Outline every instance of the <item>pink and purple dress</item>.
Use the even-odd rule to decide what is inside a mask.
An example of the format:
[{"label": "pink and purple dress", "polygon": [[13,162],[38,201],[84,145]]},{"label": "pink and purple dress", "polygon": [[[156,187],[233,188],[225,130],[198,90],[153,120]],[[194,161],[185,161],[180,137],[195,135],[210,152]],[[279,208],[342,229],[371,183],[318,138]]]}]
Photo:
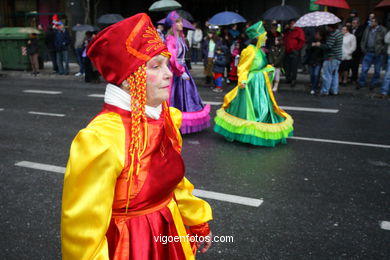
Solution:
[{"label": "pink and purple dress", "polygon": [[173,76],[170,87],[170,106],[179,109],[182,113],[182,125],[180,129],[182,134],[198,132],[210,126],[210,104],[204,105],[198,92],[197,87],[185,63],[185,53],[188,49],[187,45],[185,44],[184,39],[180,36],[169,35],[166,39],[166,44],[169,51],[172,55],[170,59],[170,66]]}]

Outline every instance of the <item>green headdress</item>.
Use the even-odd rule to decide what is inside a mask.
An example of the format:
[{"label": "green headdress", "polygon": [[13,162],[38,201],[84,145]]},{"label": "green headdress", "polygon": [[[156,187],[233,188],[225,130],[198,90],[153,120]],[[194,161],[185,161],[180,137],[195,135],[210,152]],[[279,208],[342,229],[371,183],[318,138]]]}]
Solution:
[{"label": "green headdress", "polygon": [[263,25],[262,21],[259,21],[246,29],[246,33],[249,39],[252,39],[259,38],[256,47],[260,48],[260,47],[265,41],[266,32]]}]

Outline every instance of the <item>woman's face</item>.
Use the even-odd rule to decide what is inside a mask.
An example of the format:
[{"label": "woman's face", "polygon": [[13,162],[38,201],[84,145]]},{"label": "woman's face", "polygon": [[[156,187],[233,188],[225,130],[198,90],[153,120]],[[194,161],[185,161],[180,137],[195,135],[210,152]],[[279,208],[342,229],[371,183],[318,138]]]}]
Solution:
[{"label": "woman's face", "polygon": [[183,23],[182,19],[178,19],[177,21],[176,19],[176,30],[179,31],[183,31]]},{"label": "woman's face", "polygon": [[345,35],[348,31],[346,26],[343,26],[342,29],[341,33],[342,31],[342,35],[343,33]]},{"label": "woman's face", "polygon": [[147,96],[146,104],[153,107],[156,107],[169,98],[169,87],[170,81],[172,77],[172,74],[168,67],[168,58],[162,55],[158,55],[149,60],[146,64],[146,98]]}]

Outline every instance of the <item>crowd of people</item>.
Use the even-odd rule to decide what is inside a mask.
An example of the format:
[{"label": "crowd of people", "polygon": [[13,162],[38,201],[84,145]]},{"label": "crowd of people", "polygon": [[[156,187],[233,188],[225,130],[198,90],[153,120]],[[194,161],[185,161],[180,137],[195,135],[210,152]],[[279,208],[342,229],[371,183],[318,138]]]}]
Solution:
[{"label": "crowd of people", "polygon": [[[273,91],[278,91],[281,76],[285,76],[285,82],[293,88],[296,84],[298,68],[305,72],[310,74],[310,84],[309,93],[313,95],[339,95],[339,86],[353,85],[357,89],[363,88],[368,84],[370,91],[379,86],[381,69],[388,63],[385,58],[390,52],[390,35],[384,26],[380,25],[378,18],[372,12],[365,23],[358,15],[356,11],[352,10],[349,17],[341,23],[317,27],[306,27],[302,28],[295,26],[296,20],[291,20],[284,24],[280,21],[263,22],[267,32],[267,39],[262,48],[267,55],[268,63],[275,67],[275,72],[273,84]],[[227,83],[238,81],[237,68],[242,50],[250,43],[244,31],[252,24],[224,26],[220,27],[206,23],[202,30],[198,22],[194,22],[191,29],[183,27],[183,43],[187,49],[186,54],[183,60],[190,71],[192,64],[203,63],[206,86],[212,83],[212,90],[216,92],[222,92]],[[88,44],[97,33],[88,31],[76,31],[73,38],[58,17],[54,15],[52,27],[48,28],[45,38],[48,56],[52,62],[53,72],[63,75],[69,75],[69,50],[72,45],[80,69],[74,76],[84,76],[86,82],[99,82],[99,73],[88,58],[85,51]],[[32,35],[27,47],[33,70],[34,76],[40,72],[37,63],[38,49],[36,35]],[[378,97],[384,98],[388,96],[390,80],[390,71],[387,69]],[[162,40],[166,40],[169,27],[166,23],[157,25],[157,30]],[[374,74],[369,85],[367,82],[367,75],[371,65],[374,65]]]}]

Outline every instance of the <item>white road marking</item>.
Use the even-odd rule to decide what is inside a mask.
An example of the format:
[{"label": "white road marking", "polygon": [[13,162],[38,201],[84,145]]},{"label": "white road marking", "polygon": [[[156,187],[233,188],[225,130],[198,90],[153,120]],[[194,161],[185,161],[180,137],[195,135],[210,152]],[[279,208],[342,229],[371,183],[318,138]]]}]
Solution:
[{"label": "white road marking", "polygon": [[363,146],[379,148],[390,148],[390,145],[376,144],[366,143],[354,142],[335,140],[327,139],[311,138],[303,137],[299,137],[293,136],[295,137],[288,137],[289,139],[298,140],[310,141],[319,142],[331,143],[340,144],[354,145],[359,146]]},{"label": "white road marking", "polygon": [[325,113],[337,113],[340,111],[337,109],[331,109],[317,108],[301,107],[283,106],[278,106],[281,108],[285,110],[296,111],[316,112]]},{"label": "white road marking", "polygon": [[26,161],[20,161],[15,164],[15,166],[30,168],[35,169],[47,171],[51,172],[60,173],[64,174],[66,168],[57,166],[47,164],[43,164],[34,162]]},{"label": "white road marking", "polygon": [[[233,195],[222,193],[204,190],[194,189],[193,191],[193,195],[205,198],[217,200],[234,203],[249,206],[255,207],[259,207],[263,202],[263,200]],[[65,167],[63,167],[52,165],[33,162],[27,161],[20,161],[15,164],[15,166],[23,167],[51,172],[59,173],[64,174],[65,172]]]},{"label": "white road marking", "polygon": [[104,94],[91,94],[89,95],[87,96],[89,97],[103,98],[104,98]]},{"label": "white road marking", "polygon": [[29,114],[40,115],[52,116],[59,117],[63,117],[66,115],[64,114],[49,113],[43,112],[30,111],[28,112]]},{"label": "white road marking", "polygon": [[390,222],[388,221],[381,221],[380,224],[381,229],[386,230],[390,230]]},{"label": "white road marking", "polygon": [[[337,109],[330,109],[318,108],[302,107],[284,106],[278,106],[281,108],[285,110],[298,111],[314,112],[325,113],[337,113],[340,111]],[[216,106],[224,104],[222,103],[224,102],[212,101],[203,101],[204,104],[216,105]]]},{"label": "white road marking", "polygon": [[0,111],[4,111],[4,108],[0,108]]},{"label": "white road marking", "polygon": [[199,145],[200,143],[200,142],[196,140],[194,141],[188,141],[189,144]]},{"label": "white road marking", "polygon": [[63,93],[60,91],[54,91],[38,90],[25,90],[22,92],[29,93],[44,94],[50,94],[55,95]]},{"label": "white road marking", "polygon": [[203,104],[218,105],[222,105],[223,103],[224,102],[212,101],[203,101]]},{"label": "white road marking", "polygon": [[217,200],[234,203],[249,206],[255,207],[259,207],[263,202],[263,200],[246,197],[239,196],[222,193],[210,191],[195,189],[193,191],[193,195],[205,198]]}]

